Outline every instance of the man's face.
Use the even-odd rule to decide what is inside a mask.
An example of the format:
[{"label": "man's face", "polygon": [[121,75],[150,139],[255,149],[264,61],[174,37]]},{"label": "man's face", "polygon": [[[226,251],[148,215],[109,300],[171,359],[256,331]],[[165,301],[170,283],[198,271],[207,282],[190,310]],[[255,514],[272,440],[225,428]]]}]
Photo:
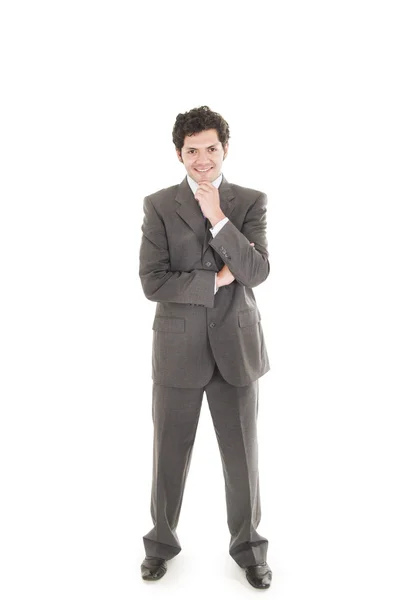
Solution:
[{"label": "man's face", "polygon": [[178,158],[184,165],[189,176],[198,183],[202,181],[213,181],[221,174],[223,160],[227,157],[228,143],[225,144],[225,150],[218,138],[217,129],[209,129],[193,135],[185,137],[183,146],[181,150],[176,150]]}]

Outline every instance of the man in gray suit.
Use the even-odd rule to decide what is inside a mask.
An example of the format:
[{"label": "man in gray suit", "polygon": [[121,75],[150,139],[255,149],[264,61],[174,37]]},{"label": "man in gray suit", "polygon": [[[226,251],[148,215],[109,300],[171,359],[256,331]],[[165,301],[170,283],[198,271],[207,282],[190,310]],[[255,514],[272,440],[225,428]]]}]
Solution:
[{"label": "man in gray suit", "polygon": [[146,555],[141,567],[143,580],[157,580],[166,573],[166,562],[182,551],[176,531],[204,392],[208,402],[220,450],[225,481],[228,526],[231,535],[229,553],[238,565],[245,569],[248,581],[256,588],[269,588],[273,576],[267,562],[268,540],[258,533],[257,528],[261,518],[257,443],[258,379],[270,369],[261,323],[261,315],[252,289],[267,280],[270,269],[266,236],[266,193],[229,183],[222,173],[222,164],[228,153],[229,128],[225,119],[205,106],[178,115],[173,130],[173,140],[178,158],[188,173],[180,184],[163,189],[144,198],[139,274],[145,297],[157,303],[153,324],[152,367],[153,388],[152,411],[154,428],[151,509],[153,527],[143,538]]}]

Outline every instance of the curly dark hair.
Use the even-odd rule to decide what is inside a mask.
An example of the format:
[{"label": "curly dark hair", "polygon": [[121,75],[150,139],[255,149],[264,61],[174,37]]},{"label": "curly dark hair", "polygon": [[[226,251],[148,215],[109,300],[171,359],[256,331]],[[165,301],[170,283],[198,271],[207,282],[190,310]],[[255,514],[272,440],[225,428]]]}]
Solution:
[{"label": "curly dark hair", "polygon": [[172,135],[173,143],[180,152],[184,144],[185,137],[209,129],[216,129],[219,140],[224,148],[230,137],[229,129],[229,125],[221,115],[213,111],[207,106],[200,106],[202,107],[194,108],[187,112],[178,114],[173,128]]}]

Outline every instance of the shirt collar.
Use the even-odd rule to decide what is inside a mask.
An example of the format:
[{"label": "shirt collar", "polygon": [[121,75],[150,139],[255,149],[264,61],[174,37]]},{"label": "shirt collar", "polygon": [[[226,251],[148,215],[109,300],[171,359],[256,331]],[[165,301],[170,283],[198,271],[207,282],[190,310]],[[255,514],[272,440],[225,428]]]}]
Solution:
[{"label": "shirt collar", "polygon": [[[187,176],[187,180],[191,189],[194,195],[197,190],[198,186],[197,182],[188,175]],[[222,172],[215,180],[211,182],[215,187],[219,188],[220,185],[222,180]]]}]

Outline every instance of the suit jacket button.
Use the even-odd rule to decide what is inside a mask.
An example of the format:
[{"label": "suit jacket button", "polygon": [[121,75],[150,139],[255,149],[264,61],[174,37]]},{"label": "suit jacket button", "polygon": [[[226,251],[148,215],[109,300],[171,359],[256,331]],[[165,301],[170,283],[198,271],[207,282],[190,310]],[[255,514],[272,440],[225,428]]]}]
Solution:
[{"label": "suit jacket button", "polygon": [[212,329],[214,327],[217,325],[213,322],[212,321],[209,325]]},{"label": "suit jacket button", "polygon": [[209,261],[207,261],[205,264],[205,266],[209,267],[213,264]]}]

